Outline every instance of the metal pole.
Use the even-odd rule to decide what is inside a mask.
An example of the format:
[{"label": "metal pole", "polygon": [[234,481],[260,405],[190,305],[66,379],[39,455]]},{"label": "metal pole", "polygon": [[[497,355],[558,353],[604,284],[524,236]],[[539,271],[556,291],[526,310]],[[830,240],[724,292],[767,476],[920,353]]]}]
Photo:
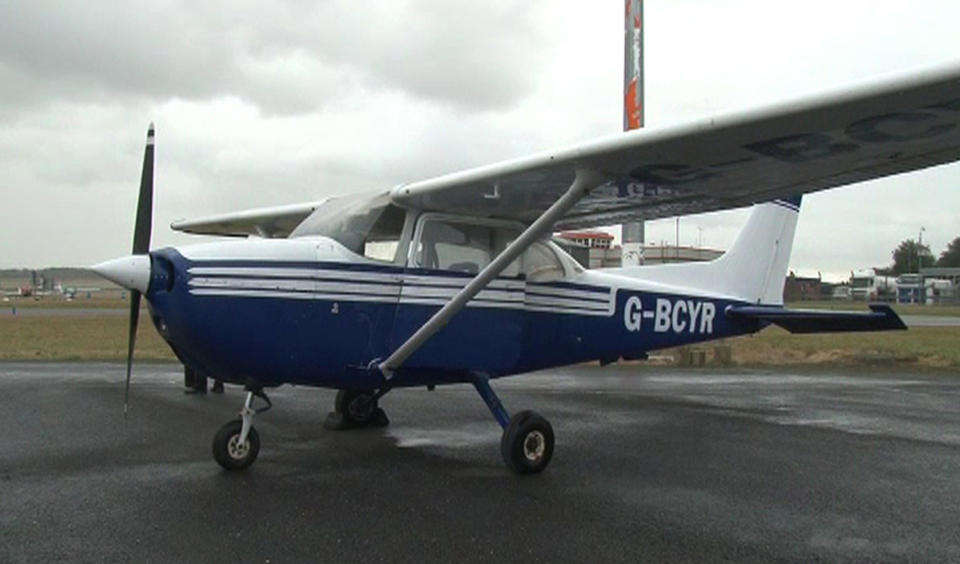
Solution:
[{"label": "metal pole", "polygon": [[676,219],[676,230],[675,251],[675,255],[679,261],[679,227],[680,219],[679,215]]},{"label": "metal pole", "polygon": [[922,250],[922,234],[925,230],[925,228],[921,226],[918,237],[917,258],[917,272],[919,276],[922,265],[922,260],[921,256]]},{"label": "metal pole", "polygon": [[[644,124],[643,33],[643,0],[625,0],[624,52],[623,113],[623,131],[641,128]],[[621,266],[637,266],[644,263],[645,225],[642,221],[621,224]]]},{"label": "metal pole", "polygon": [[643,0],[625,0],[625,12],[624,71],[624,95],[623,118],[623,130],[627,131],[643,127],[644,123],[644,87],[643,64]]},{"label": "metal pole", "polygon": [[530,245],[547,233],[558,220],[589,191],[607,179],[594,171],[579,169],[573,182],[566,192],[472,280],[385,360],[378,367],[382,374],[388,379],[392,378],[393,372],[397,369],[419,348],[438,331],[476,295],[481,291],[515,259],[521,255]]}]

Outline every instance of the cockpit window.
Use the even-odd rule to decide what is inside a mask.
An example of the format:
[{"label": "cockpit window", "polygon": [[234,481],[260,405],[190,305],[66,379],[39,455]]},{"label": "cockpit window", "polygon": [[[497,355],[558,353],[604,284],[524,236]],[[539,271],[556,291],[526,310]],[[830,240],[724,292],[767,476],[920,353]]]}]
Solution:
[{"label": "cockpit window", "polygon": [[391,203],[388,193],[372,197],[368,195],[338,198],[326,202],[316,210],[291,233],[290,237],[315,236],[324,236],[332,238],[353,252],[372,259],[390,262],[394,260],[404,225],[405,211]]},{"label": "cockpit window", "polygon": [[405,211],[395,205],[389,204],[384,207],[382,212],[368,233],[364,243],[363,255],[369,258],[389,262],[393,262],[396,256],[405,220]]},{"label": "cockpit window", "polygon": [[526,280],[532,282],[545,282],[556,281],[562,279],[564,275],[564,270],[557,256],[546,244],[540,243],[535,243],[523,254],[523,272],[526,276]]},{"label": "cockpit window", "polygon": [[[513,226],[488,221],[474,223],[467,219],[461,220],[442,217],[427,217],[423,222],[418,241],[414,247],[415,251],[410,264],[422,268],[449,270],[471,274],[476,274],[490,263],[506,246],[513,239],[519,235],[520,230]],[[516,261],[501,273],[502,276],[516,276],[519,270]]]}]

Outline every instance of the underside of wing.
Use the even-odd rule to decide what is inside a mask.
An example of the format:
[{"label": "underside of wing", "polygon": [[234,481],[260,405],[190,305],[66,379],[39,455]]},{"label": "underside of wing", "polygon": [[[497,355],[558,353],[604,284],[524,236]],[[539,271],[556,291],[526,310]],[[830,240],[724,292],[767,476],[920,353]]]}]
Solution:
[{"label": "underside of wing", "polygon": [[257,236],[267,238],[285,238],[308,216],[326,200],[311,202],[275,207],[254,209],[190,220],[177,221],[171,224],[172,229],[189,233],[238,237]]},{"label": "underside of wing", "polygon": [[558,230],[734,208],[960,160],[960,63],[902,74],[757,110],[733,113],[684,125],[633,131],[534,156],[483,167],[393,188],[391,195],[397,204],[428,210],[533,221],[569,187],[579,167],[604,174],[608,181],[591,191],[556,224]]}]

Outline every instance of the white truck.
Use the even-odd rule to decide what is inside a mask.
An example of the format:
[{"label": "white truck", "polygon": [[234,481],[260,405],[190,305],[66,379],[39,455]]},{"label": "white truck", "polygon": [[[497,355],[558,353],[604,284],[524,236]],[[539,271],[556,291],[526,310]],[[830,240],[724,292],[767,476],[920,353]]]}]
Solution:
[{"label": "white truck", "polygon": [[867,301],[893,301],[896,297],[896,280],[894,277],[877,275],[874,269],[865,269],[861,270],[852,271],[850,280],[851,296],[852,300]]}]

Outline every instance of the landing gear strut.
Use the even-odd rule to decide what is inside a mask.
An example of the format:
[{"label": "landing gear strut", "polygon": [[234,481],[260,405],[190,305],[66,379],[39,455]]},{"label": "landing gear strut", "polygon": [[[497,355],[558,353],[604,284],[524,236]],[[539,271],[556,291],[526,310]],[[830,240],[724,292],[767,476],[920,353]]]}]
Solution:
[{"label": "landing gear strut", "polygon": [[[260,446],[259,436],[252,424],[254,415],[268,410],[272,405],[269,399],[261,388],[249,390],[244,405],[240,412],[240,418],[227,423],[215,434],[212,445],[213,457],[224,469],[233,471],[245,469],[254,463],[258,455]],[[265,402],[266,406],[258,409],[253,407],[254,398],[260,398]]]},{"label": "landing gear strut", "polygon": [[376,392],[368,391],[340,390],[336,396],[335,405],[335,411],[329,414],[324,424],[325,428],[329,430],[344,430],[367,427],[386,427],[390,423],[384,411],[378,404],[379,399],[389,391],[387,387]]},{"label": "landing gear strut", "polygon": [[555,441],[552,427],[546,419],[532,411],[522,411],[511,418],[490,385],[487,377],[483,375],[473,375],[473,384],[504,431],[501,438],[501,453],[506,466],[516,474],[535,474],[544,470],[552,458]]}]

